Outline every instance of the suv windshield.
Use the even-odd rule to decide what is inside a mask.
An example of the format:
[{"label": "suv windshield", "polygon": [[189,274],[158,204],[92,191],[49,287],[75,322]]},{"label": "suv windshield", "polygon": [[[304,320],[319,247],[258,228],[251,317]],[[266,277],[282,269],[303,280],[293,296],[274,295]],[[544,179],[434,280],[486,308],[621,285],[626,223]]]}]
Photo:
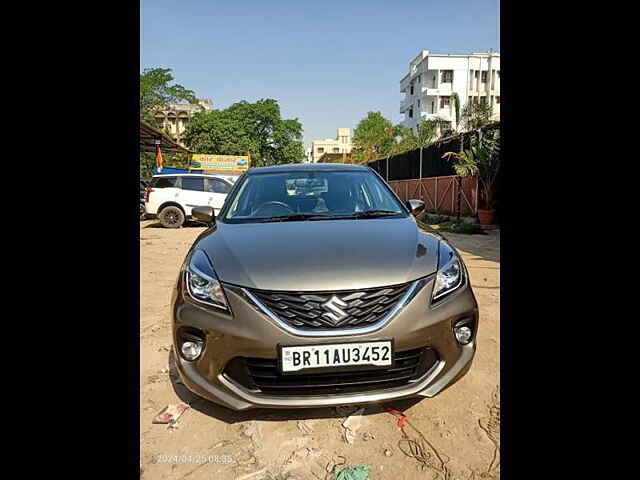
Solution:
[{"label": "suv windshield", "polygon": [[295,172],[272,173],[247,175],[222,215],[222,220],[233,223],[360,218],[406,217],[406,211],[384,183],[373,173],[366,171],[301,171]]}]

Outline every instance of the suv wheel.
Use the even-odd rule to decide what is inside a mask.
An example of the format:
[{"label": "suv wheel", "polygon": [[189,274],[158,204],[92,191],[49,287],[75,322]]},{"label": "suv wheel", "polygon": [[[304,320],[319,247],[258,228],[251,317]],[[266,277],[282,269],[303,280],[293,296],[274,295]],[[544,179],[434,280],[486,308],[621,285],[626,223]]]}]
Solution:
[{"label": "suv wheel", "polygon": [[163,208],[159,215],[160,222],[164,228],[178,228],[182,226],[185,220],[185,216],[181,209],[177,207],[173,206],[170,206]]}]

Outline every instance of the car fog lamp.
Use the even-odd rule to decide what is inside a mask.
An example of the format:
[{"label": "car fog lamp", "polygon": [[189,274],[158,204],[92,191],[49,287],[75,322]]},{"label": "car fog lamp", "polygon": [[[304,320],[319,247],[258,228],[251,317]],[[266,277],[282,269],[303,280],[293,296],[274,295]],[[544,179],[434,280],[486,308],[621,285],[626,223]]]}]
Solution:
[{"label": "car fog lamp", "polygon": [[468,344],[471,340],[472,336],[472,332],[471,328],[465,325],[460,326],[456,326],[454,329],[455,336],[457,340],[460,344],[464,345]]},{"label": "car fog lamp", "polygon": [[199,357],[202,351],[202,343],[193,341],[185,341],[181,347],[181,352],[184,358],[189,361],[193,361]]}]

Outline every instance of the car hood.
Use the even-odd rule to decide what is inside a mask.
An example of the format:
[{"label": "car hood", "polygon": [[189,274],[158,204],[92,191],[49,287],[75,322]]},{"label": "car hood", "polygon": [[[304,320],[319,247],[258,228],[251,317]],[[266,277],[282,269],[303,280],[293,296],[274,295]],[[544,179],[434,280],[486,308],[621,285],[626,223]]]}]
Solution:
[{"label": "car hood", "polygon": [[411,217],[378,219],[305,221],[239,224],[220,223],[201,237],[194,247],[202,249],[208,254],[220,281],[254,289],[285,291],[323,291],[360,289],[405,283],[433,273],[437,270],[438,237],[422,231]]}]

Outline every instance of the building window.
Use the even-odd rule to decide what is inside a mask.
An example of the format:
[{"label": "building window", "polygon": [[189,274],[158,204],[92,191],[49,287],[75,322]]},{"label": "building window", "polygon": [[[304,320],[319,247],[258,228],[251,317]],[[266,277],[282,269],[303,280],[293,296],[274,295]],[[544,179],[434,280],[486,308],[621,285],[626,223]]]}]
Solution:
[{"label": "building window", "polygon": [[452,83],[453,79],[453,70],[443,70],[441,73],[441,79],[442,83]]},{"label": "building window", "polygon": [[417,77],[417,83],[420,83],[421,81],[421,77],[420,73]]},{"label": "building window", "polygon": [[419,110],[421,102],[419,98],[417,101],[417,106]]},{"label": "building window", "polygon": [[480,96],[480,103],[482,104],[486,104],[487,102],[487,98],[486,96],[482,96],[481,98]]},{"label": "building window", "polygon": [[334,147],[333,149],[333,153],[340,153],[340,149],[338,147]]},{"label": "building window", "polygon": [[318,148],[317,149],[317,153],[324,153],[324,148],[320,147]]},{"label": "building window", "polygon": [[473,97],[471,96],[469,96],[468,101],[468,103],[472,103],[473,99]]},{"label": "building window", "polygon": [[483,83],[487,83],[487,78],[488,72],[486,71],[482,71],[481,82]]},{"label": "building window", "polygon": [[496,104],[500,104],[500,96],[496,96],[495,98]]},{"label": "building window", "polygon": [[413,107],[410,107],[409,112],[409,118],[413,118]]},{"label": "building window", "polygon": [[442,96],[441,98],[440,96],[440,108],[450,107],[450,97],[446,96]]},{"label": "building window", "polygon": [[410,87],[410,95],[413,95],[414,93],[414,87],[413,82]]}]

